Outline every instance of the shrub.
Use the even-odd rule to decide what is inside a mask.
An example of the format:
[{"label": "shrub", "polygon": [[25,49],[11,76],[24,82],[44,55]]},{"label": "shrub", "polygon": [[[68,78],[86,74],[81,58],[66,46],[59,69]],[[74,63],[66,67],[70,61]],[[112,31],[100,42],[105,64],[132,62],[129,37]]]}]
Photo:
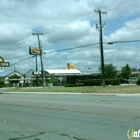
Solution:
[{"label": "shrub", "polygon": [[0,87],[1,89],[4,85],[4,81],[0,81]]},{"label": "shrub", "polygon": [[65,87],[75,87],[86,86],[84,84],[66,84]]},{"label": "shrub", "polygon": [[137,80],[136,84],[139,85],[140,85],[140,80]]},{"label": "shrub", "polygon": [[102,84],[102,80],[100,79],[88,79],[84,81],[84,85],[87,86],[101,86]]},{"label": "shrub", "polygon": [[59,81],[57,77],[56,78],[55,74],[51,74],[50,77],[49,81],[47,82],[49,83],[53,83],[54,85],[58,83]]},{"label": "shrub", "polygon": [[138,85],[140,85],[140,75],[138,75],[138,79],[136,83]]},{"label": "shrub", "polygon": [[3,88],[4,87],[13,87],[13,84],[4,84]]},{"label": "shrub", "polygon": [[105,79],[106,85],[120,85],[120,79],[118,78],[114,79],[106,79],[106,81]]},{"label": "shrub", "polygon": [[[100,79],[89,79],[84,81],[85,86],[101,86],[102,84],[102,80]],[[120,85],[120,79],[118,78],[114,79],[106,79],[105,82],[106,85]]]}]

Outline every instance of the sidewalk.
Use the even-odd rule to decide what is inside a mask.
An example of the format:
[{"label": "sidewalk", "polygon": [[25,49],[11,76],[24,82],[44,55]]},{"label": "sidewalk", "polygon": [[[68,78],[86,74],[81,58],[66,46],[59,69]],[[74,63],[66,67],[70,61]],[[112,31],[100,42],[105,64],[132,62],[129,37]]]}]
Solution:
[{"label": "sidewalk", "polygon": [[85,93],[71,92],[0,92],[0,94],[39,94],[54,95],[90,95],[105,96],[140,96],[140,93]]},{"label": "sidewalk", "polygon": [[[75,95],[73,94],[78,95],[82,95],[80,94],[85,95],[95,95],[99,96],[97,95],[112,96],[140,96],[140,93],[88,93],[82,92],[84,93],[80,92],[59,92],[61,91],[57,92],[53,92],[47,91],[49,92],[43,91],[39,92],[41,91],[36,92],[38,91],[32,92],[28,91],[25,90],[27,89],[34,89],[43,88],[41,87],[23,87],[22,89],[26,91],[22,91],[22,92],[20,91],[10,92],[10,88],[11,90],[14,89],[15,89],[15,87],[11,87],[9,88],[0,88],[0,94],[44,94],[57,95],[55,94],[64,95],[73,95],[71,94]],[[47,86],[46,88],[48,88]]]}]

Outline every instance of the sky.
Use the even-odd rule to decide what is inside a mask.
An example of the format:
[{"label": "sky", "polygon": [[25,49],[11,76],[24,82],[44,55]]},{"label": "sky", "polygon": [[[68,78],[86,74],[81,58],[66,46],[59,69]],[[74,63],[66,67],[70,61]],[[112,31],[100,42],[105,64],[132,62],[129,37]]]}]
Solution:
[{"label": "sky", "polygon": [[[38,43],[38,39],[36,35],[33,36],[32,33],[42,33],[44,34],[39,36],[42,47],[43,56],[42,54],[44,69],[65,69],[68,63],[74,64],[76,69],[83,70],[87,70],[98,71],[98,67],[101,65],[100,54],[99,34],[100,35],[99,29],[96,29],[96,24],[99,25],[99,14],[95,11],[101,10],[101,12],[108,12],[101,14],[102,19],[103,43],[104,60],[104,64],[112,64],[119,70],[128,63],[131,68],[140,68],[140,41],[130,42],[128,41],[140,40],[140,1],[138,0],[76,0],[0,0],[0,55],[5,61],[10,63],[10,67],[5,67],[3,72],[9,72],[15,69],[22,73],[26,73],[29,69],[36,69],[36,63],[34,55],[29,55],[29,47],[39,47]],[[41,68],[40,56],[39,55],[37,60],[38,72]],[[110,45],[105,42],[118,42],[123,41],[120,43],[114,43]],[[94,44],[95,45],[87,46],[90,44]],[[84,46],[80,48],[76,47]],[[68,49],[70,48],[74,48],[76,49]]]}]

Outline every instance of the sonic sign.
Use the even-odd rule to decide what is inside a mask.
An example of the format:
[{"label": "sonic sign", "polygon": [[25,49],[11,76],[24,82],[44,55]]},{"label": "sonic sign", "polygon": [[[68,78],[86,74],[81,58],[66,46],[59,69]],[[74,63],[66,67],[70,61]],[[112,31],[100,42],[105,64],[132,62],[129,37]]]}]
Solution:
[{"label": "sonic sign", "polygon": [[33,48],[29,47],[29,54],[31,55],[35,55],[40,54],[40,48]]},{"label": "sonic sign", "polygon": [[0,67],[9,67],[9,62],[4,62],[4,60],[1,56],[0,59]]}]

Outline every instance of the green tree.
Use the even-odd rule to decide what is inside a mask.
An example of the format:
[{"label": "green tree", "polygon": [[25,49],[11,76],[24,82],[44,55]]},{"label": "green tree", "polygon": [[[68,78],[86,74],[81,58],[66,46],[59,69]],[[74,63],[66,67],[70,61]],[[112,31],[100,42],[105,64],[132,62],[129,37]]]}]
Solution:
[{"label": "green tree", "polygon": [[121,77],[127,79],[129,79],[131,75],[131,69],[129,65],[127,63],[126,66],[122,67],[121,72]]},{"label": "green tree", "polygon": [[[112,64],[105,64],[104,67],[104,73],[105,79],[115,78],[117,75],[117,71],[116,67]],[[101,67],[99,67],[99,71],[101,71]]]},{"label": "green tree", "polygon": [[56,74],[51,74],[50,76],[49,83],[51,83],[55,84],[59,82],[58,78],[54,75]]}]

